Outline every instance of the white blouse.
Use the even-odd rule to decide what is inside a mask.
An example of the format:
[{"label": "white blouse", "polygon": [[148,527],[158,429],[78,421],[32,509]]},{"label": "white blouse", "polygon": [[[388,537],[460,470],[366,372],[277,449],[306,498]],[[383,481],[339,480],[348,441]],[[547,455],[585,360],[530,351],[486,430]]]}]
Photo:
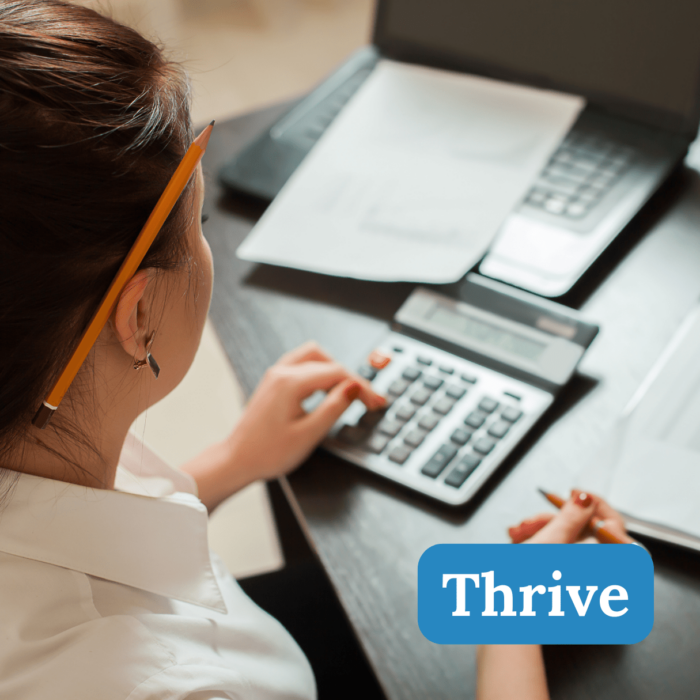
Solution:
[{"label": "white blouse", "polygon": [[121,456],[115,491],[99,490],[22,474],[0,507],[0,697],[4,700],[244,700],[315,699],[315,682],[305,655],[282,626],[249,599],[208,546],[206,507],[198,500],[193,479],[168,467],[131,434]]}]

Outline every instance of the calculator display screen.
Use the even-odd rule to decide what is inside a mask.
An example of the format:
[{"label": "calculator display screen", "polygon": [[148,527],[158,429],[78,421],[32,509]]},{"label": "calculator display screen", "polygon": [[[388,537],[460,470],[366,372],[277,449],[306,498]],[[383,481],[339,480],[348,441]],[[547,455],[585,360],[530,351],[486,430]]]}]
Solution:
[{"label": "calculator display screen", "polygon": [[470,338],[529,360],[537,360],[546,348],[547,345],[481,320],[439,305],[433,307],[429,320],[437,325],[459,333],[469,339]]}]

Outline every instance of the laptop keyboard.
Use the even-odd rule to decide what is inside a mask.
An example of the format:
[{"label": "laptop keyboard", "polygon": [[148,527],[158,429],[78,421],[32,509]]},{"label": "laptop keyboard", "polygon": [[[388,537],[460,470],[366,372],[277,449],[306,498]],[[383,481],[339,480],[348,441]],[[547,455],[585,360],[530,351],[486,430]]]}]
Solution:
[{"label": "laptop keyboard", "polygon": [[553,214],[572,219],[582,219],[619,180],[630,165],[634,150],[613,140],[607,135],[591,131],[573,130],[567,136],[550,160],[526,198],[527,204]]},{"label": "laptop keyboard", "polygon": [[365,68],[359,70],[299,118],[291,123],[285,128],[273,128],[273,138],[284,141],[304,150],[310,150],[320,138],[340,111],[359,88],[371,72],[371,68]]}]

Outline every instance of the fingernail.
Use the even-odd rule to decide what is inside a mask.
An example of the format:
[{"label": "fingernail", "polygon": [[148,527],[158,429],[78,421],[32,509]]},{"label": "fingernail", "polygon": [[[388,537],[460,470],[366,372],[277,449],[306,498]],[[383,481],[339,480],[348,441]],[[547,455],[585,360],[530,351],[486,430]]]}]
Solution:
[{"label": "fingernail", "polygon": [[376,408],[380,408],[384,407],[387,403],[387,402],[386,398],[380,395],[379,395],[375,397]]},{"label": "fingernail", "polygon": [[582,508],[586,508],[592,503],[592,499],[590,495],[584,492],[581,492],[574,498],[574,502]]},{"label": "fingernail", "polygon": [[540,530],[542,526],[524,525],[509,528],[508,532],[511,539],[514,544],[518,544],[529,539],[533,536]]},{"label": "fingernail", "polygon": [[353,401],[358,398],[361,391],[361,385],[357,382],[353,382],[345,388],[344,392],[345,396],[349,401]]},{"label": "fingernail", "polygon": [[519,525],[508,528],[508,533],[514,543],[518,543],[530,538],[531,537],[542,528],[543,524],[539,521],[532,520],[531,522],[524,521]]},{"label": "fingernail", "polygon": [[543,526],[543,523],[539,521],[533,521],[535,522],[525,523],[521,526],[521,533],[528,537],[540,530]]},{"label": "fingernail", "polygon": [[507,532],[512,541],[516,540],[520,534],[522,528],[519,526],[515,526],[508,528]]}]

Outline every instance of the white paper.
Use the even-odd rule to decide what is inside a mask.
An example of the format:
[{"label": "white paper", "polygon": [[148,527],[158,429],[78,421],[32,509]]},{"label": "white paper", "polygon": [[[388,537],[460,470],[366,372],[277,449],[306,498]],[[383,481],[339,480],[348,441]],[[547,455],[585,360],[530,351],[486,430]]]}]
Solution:
[{"label": "white paper", "polygon": [[578,482],[585,488],[606,498],[612,506],[637,519],[683,531],[700,539],[700,395],[700,308],[698,306],[686,319],[633,398],[597,456]]},{"label": "white paper", "polygon": [[607,499],[615,508],[645,521],[673,528],[700,537],[700,514],[698,504],[700,493],[700,453],[665,442],[649,440],[639,436],[634,442],[629,443],[615,469]]},{"label": "white paper", "polygon": [[237,253],[240,258],[335,275],[383,281],[442,283],[456,281],[481,258],[504,219],[523,197],[585,104],[582,98],[456,73],[382,60],[277,196]]}]

